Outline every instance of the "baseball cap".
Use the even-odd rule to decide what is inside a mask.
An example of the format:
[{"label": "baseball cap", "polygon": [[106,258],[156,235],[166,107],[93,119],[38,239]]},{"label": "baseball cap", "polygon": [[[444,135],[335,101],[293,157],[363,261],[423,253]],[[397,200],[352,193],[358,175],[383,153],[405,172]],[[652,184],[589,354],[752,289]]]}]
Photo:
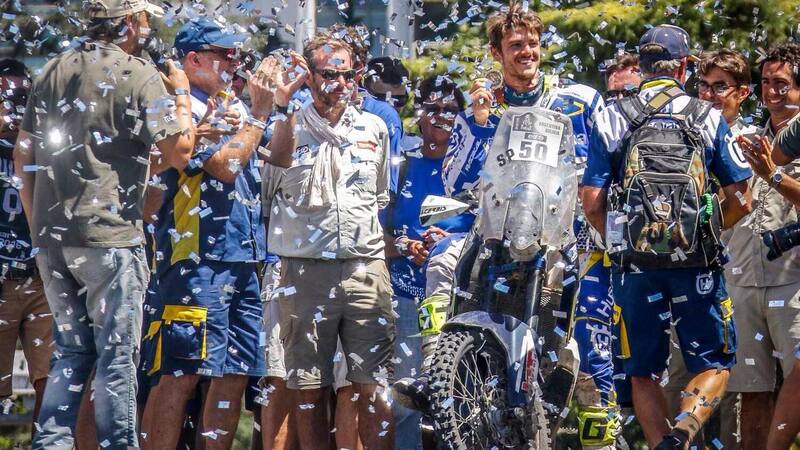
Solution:
[{"label": "baseball cap", "polygon": [[207,50],[211,47],[215,47],[225,49],[233,49],[242,47],[244,43],[248,38],[247,34],[241,34],[225,29],[214,21],[204,17],[197,17],[185,23],[178,32],[175,37],[175,41],[174,45],[180,58],[192,51]]},{"label": "baseball cap", "polygon": [[88,0],[84,2],[84,8],[90,18],[116,18],[145,11],[152,16],[157,17],[164,17],[164,11],[161,7],[149,2],[146,0]]},{"label": "baseball cap", "polygon": [[640,51],[643,46],[652,44],[660,46],[662,50],[660,53],[651,53],[651,52],[640,54],[640,59],[647,61],[653,61],[679,59],[687,57],[691,57],[689,49],[689,35],[684,29],[673,25],[665,24],[653,27],[646,31],[641,37],[639,43]]}]

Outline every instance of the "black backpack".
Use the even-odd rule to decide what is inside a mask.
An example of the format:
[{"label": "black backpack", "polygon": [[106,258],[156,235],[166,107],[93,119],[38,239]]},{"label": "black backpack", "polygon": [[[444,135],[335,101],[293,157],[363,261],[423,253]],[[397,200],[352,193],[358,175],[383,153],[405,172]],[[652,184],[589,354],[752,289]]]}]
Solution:
[{"label": "black backpack", "polygon": [[678,97],[686,95],[678,86],[662,91],[646,103],[637,96],[626,97],[618,103],[620,111],[630,124],[621,144],[622,151],[616,154],[617,182],[612,188],[607,228],[607,236],[609,257],[625,270],[705,267],[717,264],[722,248],[719,239],[722,221],[719,203],[708,174],[704,143],[698,127],[702,125],[711,107],[710,103],[693,98],[679,114],[662,113],[663,108]]}]

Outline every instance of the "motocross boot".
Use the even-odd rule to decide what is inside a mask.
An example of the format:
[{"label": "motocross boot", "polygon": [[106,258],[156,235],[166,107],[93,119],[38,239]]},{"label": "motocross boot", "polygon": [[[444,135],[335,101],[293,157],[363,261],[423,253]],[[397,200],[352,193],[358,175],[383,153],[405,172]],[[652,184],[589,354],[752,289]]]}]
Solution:
[{"label": "motocross boot", "polygon": [[393,399],[405,407],[419,412],[426,413],[430,410],[430,391],[427,372],[422,372],[417,378],[407,377],[396,381],[392,387]]}]

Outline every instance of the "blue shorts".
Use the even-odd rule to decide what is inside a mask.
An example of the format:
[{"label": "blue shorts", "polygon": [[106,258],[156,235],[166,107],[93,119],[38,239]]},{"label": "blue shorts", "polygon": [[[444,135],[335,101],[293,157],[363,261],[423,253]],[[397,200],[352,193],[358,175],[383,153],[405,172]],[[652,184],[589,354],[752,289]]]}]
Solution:
[{"label": "blue shorts", "polygon": [[692,373],[698,373],[711,368],[731,368],[735,362],[736,340],[731,301],[726,290],[723,272],[704,268],[652,270],[636,273],[612,272],[613,293],[616,301],[615,316],[620,313],[621,317],[615,330],[619,338],[624,371],[628,376],[643,376],[660,375],[666,369],[669,353],[670,323],[674,324],[678,340],[688,371]]},{"label": "blue shorts", "polygon": [[265,351],[266,335],[264,331],[256,263],[202,261],[200,265],[190,261],[180,261],[165,271],[159,279],[158,288],[158,298],[162,306],[158,320],[151,324],[146,339],[154,340],[156,350],[151,358],[153,362],[148,373],[175,374],[194,374],[217,377],[230,374],[257,376],[265,375]]}]

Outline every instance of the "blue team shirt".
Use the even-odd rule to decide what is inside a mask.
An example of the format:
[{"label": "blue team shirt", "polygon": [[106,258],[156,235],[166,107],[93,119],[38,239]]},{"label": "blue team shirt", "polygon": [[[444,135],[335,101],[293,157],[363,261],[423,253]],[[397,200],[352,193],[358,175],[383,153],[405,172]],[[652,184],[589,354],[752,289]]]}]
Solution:
[{"label": "blue team shirt", "polygon": [[[261,208],[261,177],[257,152],[253,152],[246,164],[242,164],[234,183],[224,183],[202,170],[202,164],[222,148],[221,144],[199,147],[184,170],[169,169],[162,174],[162,183],[166,185],[165,200],[159,212],[155,235],[157,245],[156,264],[159,275],[176,262],[188,259],[231,262],[247,262],[264,261],[266,256],[266,233]],[[209,95],[192,87],[193,105],[197,102],[206,103]],[[201,118],[193,106],[193,118],[196,124]]]},{"label": "blue team shirt", "polygon": [[394,163],[401,157],[400,143],[403,137],[403,125],[399,113],[389,103],[380,100],[374,97],[365,90],[361,90],[362,98],[362,110],[373,114],[381,118],[386,125],[389,133],[390,155],[390,192],[397,192],[397,178],[398,164]]},{"label": "blue team shirt", "polygon": [[[496,130],[506,106],[502,104],[491,112],[488,123],[483,126],[476,123],[470,109],[457,117],[450,140],[443,174],[447,195],[458,196],[464,191],[477,192],[482,170]],[[588,135],[592,128],[597,113],[603,109],[604,102],[600,94],[593,88],[566,80],[561,80],[556,77],[546,76],[544,90],[537,104],[542,107],[565,114],[571,120],[575,142],[575,158],[580,176],[588,153]]]},{"label": "blue team shirt", "polygon": [[[391,221],[392,228],[385,231],[395,236],[405,235],[411,240],[422,240],[422,233],[427,229],[420,224],[419,213],[424,198],[428,195],[444,195],[444,187],[441,176],[443,159],[432,159],[424,157],[414,157],[406,156],[407,164],[405,180],[394,202],[387,207],[387,214]],[[395,294],[408,298],[425,298],[425,276],[423,268],[404,257],[389,258],[389,270]],[[472,227],[475,215],[466,213],[439,222],[434,225],[451,233],[466,232]]]},{"label": "blue team shirt", "polygon": [[[614,160],[622,162],[624,158],[613,158],[614,154],[622,151],[622,139],[630,126],[616,104],[612,104],[602,111],[595,122],[590,139],[588,164],[583,177],[583,185],[606,189],[614,182],[619,182],[618,178],[620,171],[620,167],[614,167]],[[709,171],[718,178],[723,187],[750,178],[752,172],[720,111],[712,108],[704,121],[700,126],[700,131],[706,146],[706,159]],[[661,91],[673,86],[683,87],[677,81],[670,78],[657,78],[643,82],[639,95],[644,102],[648,101]],[[667,113],[680,112],[689,104],[690,97],[681,95],[665,106],[662,112]],[[673,119],[658,119],[671,122]]]}]

